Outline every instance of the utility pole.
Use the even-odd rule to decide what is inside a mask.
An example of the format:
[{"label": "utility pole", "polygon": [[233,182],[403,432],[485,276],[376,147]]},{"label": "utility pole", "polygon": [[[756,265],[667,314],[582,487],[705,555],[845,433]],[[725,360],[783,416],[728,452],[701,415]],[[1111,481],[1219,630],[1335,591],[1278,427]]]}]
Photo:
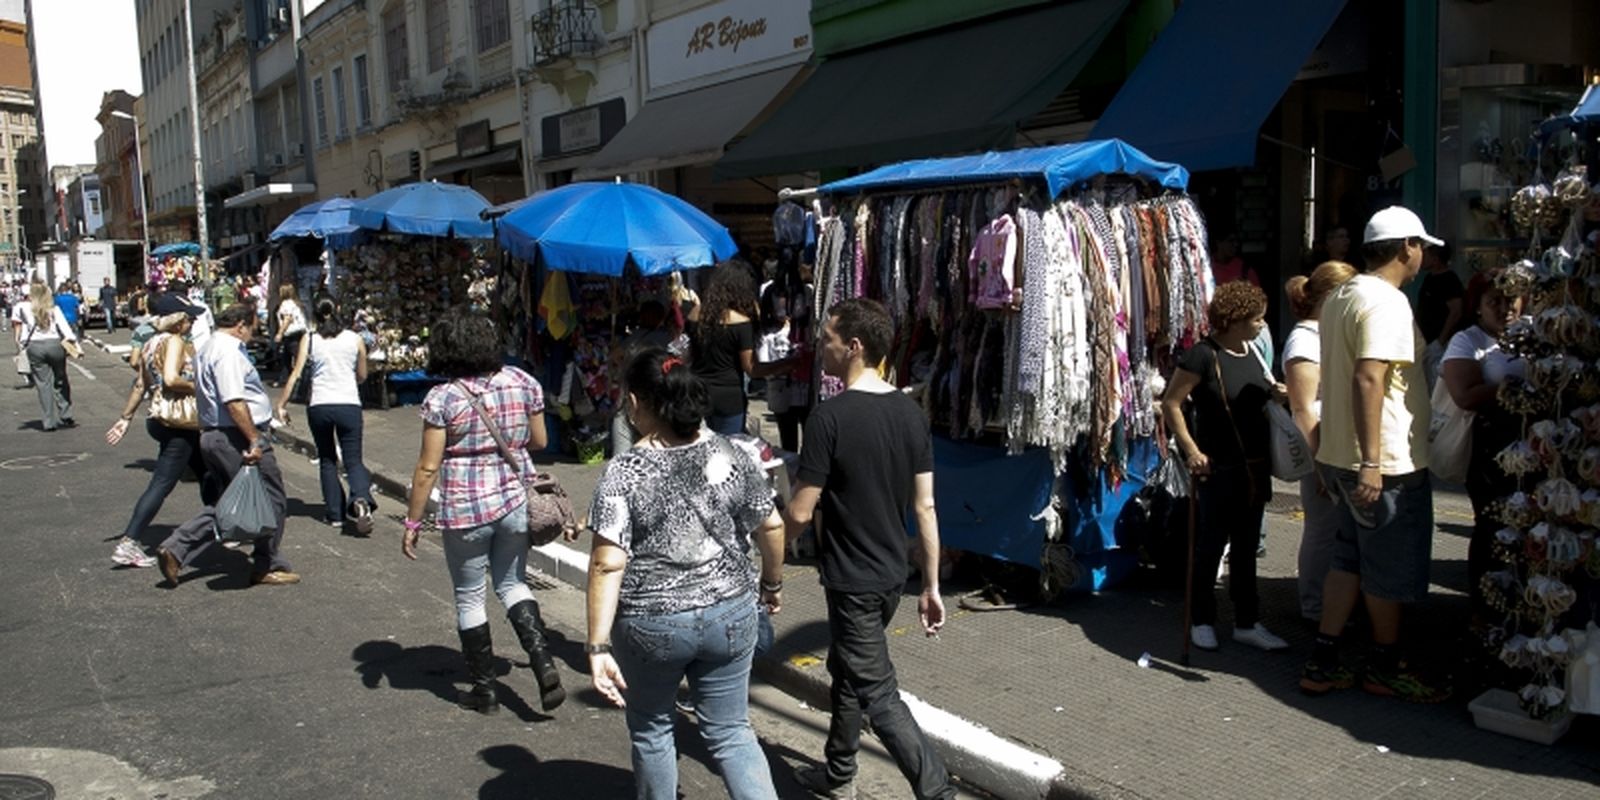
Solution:
[{"label": "utility pole", "polygon": [[192,12],[192,0],[183,0],[183,22],[185,29],[185,45],[187,53],[187,80],[190,110],[195,192],[197,208],[197,236],[202,260],[210,257],[203,163],[203,155],[201,149],[201,108],[198,95]]}]

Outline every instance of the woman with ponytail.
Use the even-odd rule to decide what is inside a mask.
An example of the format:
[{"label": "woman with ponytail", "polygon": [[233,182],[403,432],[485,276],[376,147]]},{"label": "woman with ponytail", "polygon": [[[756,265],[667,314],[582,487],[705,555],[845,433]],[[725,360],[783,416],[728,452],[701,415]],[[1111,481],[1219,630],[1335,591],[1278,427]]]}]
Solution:
[{"label": "woman with ponytail", "polygon": [[[776,798],[770,770],[748,720],[749,676],[758,633],[758,602],[775,614],[781,606],[783,527],[763,472],[750,456],[701,424],[712,405],[706,385],[681,359],[662,349],[647,349],[634,357],[624,374],[631,424],[641,434],[634,447],[611,460],[595,490],[588,522],[594,534],[589,574],[587,651],[594,688],[627,712],[638,798],[676,796],[677,762],[674,739],[674,699],[679,682],[687,676],[701,732],[732,798]],[[763,561],[758,576],[751,559],[752,532]]]},{"label": "woman with ponytail", "polygon": [[[1333,290],[1357,275],[1356,267],[1341,261],[1328,261],[1319,265],[1307,276],[1294,276],[1285,284],[1285,292],[1297,320],[1285,343],[1281,360],[1292,416],[1314,453],[1317,447],[1320,418],[1320,369],[1321,353],[1319,320],[1322,302]],[[1337,508],[1323,488],[1316,473],[1301,479],[1300,492],[1304,514],[1304,526],[1298,554],[1298,589],[1302,617],[1315,622],[1321,619],[1323,582],[1329,567],[1337,526]]]}]

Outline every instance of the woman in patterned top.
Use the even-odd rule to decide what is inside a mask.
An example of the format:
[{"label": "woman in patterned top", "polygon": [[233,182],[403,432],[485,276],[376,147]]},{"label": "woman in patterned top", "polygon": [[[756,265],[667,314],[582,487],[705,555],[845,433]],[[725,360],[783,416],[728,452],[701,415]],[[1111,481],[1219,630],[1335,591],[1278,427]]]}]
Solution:
[{"label": "woman in patterned top", "polygon": [[[677,773],[673,726],[674,697],[680,681],[687,676],[702,734],[732,798],[776,798],[770,770],[748,720],[748,683],[758,628],[757,602],[775,614],[781,605],[783,526],[764,475],[748,455],[701,425],[710,404],[705,383],[680,359],[659,348],[637,354],[623,376],[634,426],[641,434],[634,447],[610,461],[595,491],[589,519],[594,535],[588,590],[588,651],[594,688],[625,710],[632,746],[638,798],[675,798]],[[759,585],[750,554],[752,530],[762,557]]]},{"label": "woman in patterned top", "polygon": [[[461,706],[484,713],[497,711],[494,656],[486,609],[485,582],[491,581],[534,671],[543,709],[549,712],[566,698],[555,663],[549,652],[538,604],[523,578],[529,545],[524,478],[534,472],[531,453],[544,449],[547,443],[542,389],[536,380],[518,368],[502,366],[495,324],[483,315],[459,308],[434,325],[429,339],[428,373],[452,379],[430,390],[420,410],[424,425],[421,450],[415,470],[404,524],[403,555],[414,560],[423,515],[431,491],[437,483],[442,497],[436,517],[454,587],[458,629],[472,689],[460,695]],[[519,462],[515,468],[504,459],[484,418],[490,418]]]}]

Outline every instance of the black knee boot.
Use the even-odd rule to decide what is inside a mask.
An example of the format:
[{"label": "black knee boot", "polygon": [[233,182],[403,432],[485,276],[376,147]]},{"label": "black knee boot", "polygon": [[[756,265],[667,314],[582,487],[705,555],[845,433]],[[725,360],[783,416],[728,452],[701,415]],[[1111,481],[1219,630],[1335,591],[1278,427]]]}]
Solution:
[{"label": "black knee boot", "polygon": [[565,698],[558,669],[550,653],[537,601],[529,599],[518,603],[508,609],[508,618],[518,636],[521,645],[527,653],[540,691],[541,707],[546,711],[550,711],[561,705]]},{"label": "black knee boot", "polygon": [[469,679],[470,689],[458,693],[458,703],[464,708],[486,714],[496,713],[499,707],[494,687],[495,671],[490,626],[486,623],[470,629],[458,631]]}]

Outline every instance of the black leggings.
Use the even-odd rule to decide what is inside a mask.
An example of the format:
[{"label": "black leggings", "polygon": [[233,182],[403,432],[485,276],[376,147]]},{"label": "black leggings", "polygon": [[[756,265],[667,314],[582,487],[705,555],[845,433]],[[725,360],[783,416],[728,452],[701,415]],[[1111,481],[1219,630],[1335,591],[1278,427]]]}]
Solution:
[{"label": "black leggings", "polygon": [[1192,625],[1215,625],[1217,615],[1214,584],[1225,546],[1230,548],[1228,591],[1234,606],[1234,626],[1240,628],[1252,628],[1258,620],[1257,551],[1265,503],[1265,493],[1258,486],[1252,494],[1248,470],[1244,466],[1220,467],[1213,464],[1210,476],[1198,483],[1198,504],[1192,598]]},{"label": "black leggings", "polygon": [[159,446],[156,462],[149,483],[137,502],[123,535],[136,540],[159,512],[165,500],[181,479],[186,469],[192,470],[199,479],[203,505],[214,505],[220,494],[220,490],[211,479],[200,453],[198,431],[187,431],[169,427],[153,419],[146,418],[146,430]]}]

